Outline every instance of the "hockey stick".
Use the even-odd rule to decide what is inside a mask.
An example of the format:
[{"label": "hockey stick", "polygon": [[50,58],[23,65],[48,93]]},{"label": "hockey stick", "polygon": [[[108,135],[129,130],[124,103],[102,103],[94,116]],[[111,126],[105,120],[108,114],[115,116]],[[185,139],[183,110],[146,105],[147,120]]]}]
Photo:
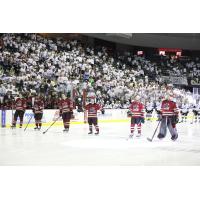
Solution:
[{"label": "hockey stick", "polygon": [[29,120],[24,130],[25,132],[27,128],[33,116],[34,115],[32,115]]},{"label": "hockey stick", "polygon": [[155,135],[160,124],[161,120],[158,122],[158,124],[151,138],[147,138],[148,141],[152,142]]},{"label": "hockey stick", "polygon": [[60,115],[50,126],[42,133],[44,134],[55,124],[60,117]]}]

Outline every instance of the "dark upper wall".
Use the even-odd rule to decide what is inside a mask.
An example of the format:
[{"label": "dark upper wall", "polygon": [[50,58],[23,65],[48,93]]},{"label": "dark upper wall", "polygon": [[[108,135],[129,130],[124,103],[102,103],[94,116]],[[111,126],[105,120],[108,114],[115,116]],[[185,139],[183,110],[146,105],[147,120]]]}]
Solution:
[{"label": "dark upper wall", "polygon": [[184,34],[181,36],[178,34],[171,34],[173,35],[167,34],[154,34],[148,33],[150,34],[144,33],[139,33],[133,34],[132,38],[125,38],[117,36],[111,35],[107,35],[103,33],[85,33],[82,35],[85,35],[105,40],[114,42],[119,43],[130,45],[147,47],[162,48],[180,48],[186,50],[200,50],[200,38],[199,36],[197,37],[198,34]]}]

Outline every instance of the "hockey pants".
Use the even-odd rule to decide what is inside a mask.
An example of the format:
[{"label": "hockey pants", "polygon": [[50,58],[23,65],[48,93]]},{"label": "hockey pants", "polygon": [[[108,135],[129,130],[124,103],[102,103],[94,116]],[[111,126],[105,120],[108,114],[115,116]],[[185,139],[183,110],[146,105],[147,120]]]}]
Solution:
[{"label": "hockey pants", "polygon": [[173,129],[173,126],[172,117],[163,117],[161,121],[160,130],[159,135],[164,138],[166,136],[167,132],[167,128],[168,128],[171,135],[172,136],[178,135],[177,134],[177,132],[175,126]]}]

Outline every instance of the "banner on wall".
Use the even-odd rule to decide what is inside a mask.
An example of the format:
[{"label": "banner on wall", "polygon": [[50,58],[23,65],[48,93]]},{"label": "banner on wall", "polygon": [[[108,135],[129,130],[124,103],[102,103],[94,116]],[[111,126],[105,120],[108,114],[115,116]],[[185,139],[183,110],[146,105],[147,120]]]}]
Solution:
[{"label": "banner on wall", "polygon": [[1,127],[6,127],[6,110],[2,110],[1,113],[0,122],[1,120]]},{"label": "banner on wall", "polygon": [[182,77],[172,76],[161,76],[161,79],[163,82],[170,83],[177,85],[188,85],[188,82],[186,77]]},{"label": "banner on wall", "polygon": [[[98,119],[101,120],[127,120],[127,109],[106,109],[105,111],[105,115],[100,112],[98,112]],[[42,123],[47,123],[52,122],[56,120],[59,122],[62,122],[62,118],[61,117],[59,118],[59,110],[51,109],[53,110],[44,110],[42,121]],[[26,110],[24,117],[23,123],[26,124],[29,122],[30,118],[31,118],[30,124],[31,124],[35,123],[35,119],[34,119],[32,110]],[[75,118],[70,121],[73,122],[84,122],[84,113],[82,112],[77,112],[75,109],[74,111],[74,116]],[[10,125],[11,125],[12,121],[12,112],[11,110],[7,110],[6,113],[6,117],[5,124]],[[17,124],[19,124],[19,120],[18,118]],[[58,117],[59,119],[57,120]]]},{"label": "banner on wall", "polygon": [[172,84],[183,85],[188,85],[188,82],[186,77],[181,77],[171,76],[170,79],[172,83]]},{"label": "banner on wall", "polygon": [[[98,116],[99,122],[126,122],[130,121],[130,118],[127,117],[127,109],[107,109],[105,110],[105,114],[100,113],[99,111]],[[50,124],[54,121],[59,117],[59,111],[57,110],[44,110],[44,112],[42,120],[43,123],[50,123]],[[2,113],[1,109],[0,111],[0,115],[1,123],[2,126],[2,122],[7,126],[11,125],[12,121],[12,111],[10,110],[5,111],[7,112]],[[34,118],[32,117],[34,115],[33,114],[32,110],[26,110],[25,114],[24,115],[24,124],[27,124],[32,116],[30,123],[30,124],[34,124],[35,122]],[[84,114],[85,113],[81,112],[74,111],[74,114],[75,118],[71,120],[72,124],[74,122],[83,123],[84,121]],[[193,115],[192,111],[191,110],[188,115],[190,119]],[[57,124],[60,125],[61,125],[62,119],[63,118],[60,118],[56,121],[61,122]],[[154,109],[154,113],[153,115],[154,117],[155,115],[154,120],[158,119],[156,117],[156,112]],[[19,118],[17,122],[18,124],[19,122]],[[2,121],[2,117],[3,115],[3,119]]]}]

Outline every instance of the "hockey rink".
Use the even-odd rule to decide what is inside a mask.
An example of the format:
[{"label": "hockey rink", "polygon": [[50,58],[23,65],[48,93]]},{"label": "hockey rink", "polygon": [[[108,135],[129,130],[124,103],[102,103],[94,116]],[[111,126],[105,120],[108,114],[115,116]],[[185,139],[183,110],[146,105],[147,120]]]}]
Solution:
[{"label": "hockey rink", "polygon": [[147,141],[147,137],[151,137],[156,127],[158,122],[147,122],[144,125],[142,129],[143,134],[141,138],[128,139],[129,131],[129,122],[113,123],[100,123],[100,135],[88,135],[88,124],[72,124],[69,133],[62,133],[63,127],[59,126],[52,127],[45,135],[41,133],[48,128],[47,126],[43,127],[41,131],[34,131],[32,127],[28,127],[27,130],[16,128],[17,129],[3,128],[0,129],[0,166],[35,165],[62,165],[66,166],[71,165],[95,165],[100,166],[104,165],[129,166],[133,165],[148,166],[192,165],[200,165],[200,123],[189,124],[191,122],[179,123],[177,126],[179,137],[177,141],[171,141],[169,131],[166,138],[160,141],[156,138],[151,142]]}]

